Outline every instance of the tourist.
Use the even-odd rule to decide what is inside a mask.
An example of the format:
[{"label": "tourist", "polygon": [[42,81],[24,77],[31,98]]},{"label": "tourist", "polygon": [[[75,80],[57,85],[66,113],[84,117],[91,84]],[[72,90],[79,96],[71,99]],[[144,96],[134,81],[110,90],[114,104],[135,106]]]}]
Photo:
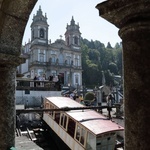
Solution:
[{"label": "tourist", "polygon": [[77,101],[79,104],[81,102],[79,96],[77,94],[75,101]]},{"label": "tourist", "polygon": [[34,78],[34,87],[38,86],[37,85],[37,83],[35,81],[39,79],[38,78],[36,74]]},{"label": "tourist", "polygon": [[48,79],[50,80],[48,81],[53,81],[53,75],[50,75]]}]

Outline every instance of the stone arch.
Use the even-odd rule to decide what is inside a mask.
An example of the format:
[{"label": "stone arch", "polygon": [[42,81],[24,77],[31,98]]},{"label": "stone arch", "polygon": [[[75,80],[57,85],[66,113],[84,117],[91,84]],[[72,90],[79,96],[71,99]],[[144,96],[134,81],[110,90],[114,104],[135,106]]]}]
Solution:
[{"label": "stone arch", "polygon": [[19,56],[20,54],[20,49],[24,32],[25,28],[29,18],[29,16],[37,0],[31,0],[33,1],[27,0],[28,1],[18,0],[20,1],[16,0],[11,1],[7,0],[2,0],[0,4],[0,11],[1,9],[0,16],[0,53],[10,54],[11,55],[15,55]]},{"label": "stone arch", "polygon": [[1,0],[0,3],[0,77],[0,82],[2,87],[4,87],[5,88],[0,88],[1,103],[0,104],[0,116],[1,120],[0,129],[0,145],[1,149],[6,150],[11,148],[9,147],[15,146],[15,86],[16,70],[18,65],[24,60],[20,58],[22,40],[25,28],[28,21],[29,16],[37,0],[11,0],[13,1],[7,0]]},{"label": "stone arch", "polygon": [[[147,50],[149,50],[150,46],[149,41],[145,42],[145,39],[149,39],[150,32],[149,23],[149,11],[150,1],[145,1],[137,0],[137,2],[130,0],[123,1],[120,3],[116,0],[115,2],[107,1],[102,4],[101,15],[106,17],[111,22],[115,21],[115,23],[124,28],[120,33],[124,31],[129,36],[125,35],[123,41],[125,42],[123,45],[126,51],[124,51],[124,57],[126,58],[125,75],[126,105],[129,106],[125,109],[128,120],[126,122],[128,123],[126,127],[126,135],[127,139],[126,148],[131,149],[149,149],[149,139],[148,141],[149,134],[147,129],[149,129],[149,122],[145,123],[145,120],[148,120],[149,116],[149,108],[150,104],[149,102],[150,92],[149,84],[148,86],[150,80],[149,75],[149,59]],[[15,131],[14,133],[15,125],[14,124],[15,116],[15,69],[19,62],[19,58],[21,50],[21,45],[22,39],[27,22],[30,14],[37,0],[1,0],[0,3],[0,76],[1,76],[0,80],[1,86],[4,86],[6,88],[0,88],[1,101],[0,108],[0,116],[1,120],[0,129],[0,143],[1,149],[6,150],[15,145]],[[138,49],[138,55],[137,60],[142,60],[141,62],[135,63],[132,59],[135,54],[134,49]],[[128,46],[128,40],[134,41],[136,39],[139,47],[132,47],[132,43]],[[122,17],[114,18],[118,14],[121,16],[126,18],[119,25],[119,19]],[[133,113],[133,107],[132,103],[137,105],[137,111]],[[125,28],[129,23],[133,23],[136,28],[130,26]],[[134,40],[132,31],[135,31],[136,38]],[[127,74],[131,74],[131,69],[134,74],[132,78]],[[118,13],[124,10],[128,10],[128,12]],[[142,28],[142,21],[146,28]],[[135,21],[138,20],[138,24],[136,26]],[[132,9],[125,9],[132,6]],[[105,14],[105,11],[108,11],[108,14]],[[133,12],[137,12],[136,15],[132,13]],[[146,74],[143,73],[145,68]],[[134,98],[137,100],[133,103]],[[144,77],[144,81],[140,80]],[[134,91],[137,89],[138,93]],[[137,9],[139,5],[140,9]],[[129,16],[125,17],[125,14]],[[144,29],[144,32],[140,31]],[[141,51],[143,52],[141,56]],[[140,93],[142,95],[137,95]],[[129,94],[132,93],[132,96]],[[141,12],[141,16],[139,15]],[[147,22],[147,26],[145,25]],[[141,37],[137,39],[137,37]],[[130,49],[127,47],[131,47]],[[135,88],[132,90],[131,88]],[[145,96],[143,99],[143,95]],[[133,127],[131,131],[131,127]]]}]

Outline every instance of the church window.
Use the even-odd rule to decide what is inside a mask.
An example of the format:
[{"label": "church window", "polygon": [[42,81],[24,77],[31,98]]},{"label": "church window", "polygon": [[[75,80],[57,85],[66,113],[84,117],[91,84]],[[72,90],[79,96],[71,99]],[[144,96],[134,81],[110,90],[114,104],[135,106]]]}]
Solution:
[{"label": "church window", "polygon": [[44,56],[42,55],[40,55],[40,62],[44,62]]},{"label": "church window", "polygon": [[79,82],[79,75],[77,73],[75,76],[75,83],[78,84]]},{"label": "church window", "polygon": [[44,38],[44,29],[40,29],[40,38]]},{"label": "church window", "polygon": [[75,66],[79,66],[79,60],[76,56],[75,61]]},{"label": "church window", "polygon": [[71,69],[69,73],[68,71],[67,78],[68,86],[72,85],[71,84]]},{"label": "church window", "polygon": [[39,56],[39,60],[40,62],[44,62],[44,50],[40,50]]},{"label": "church window", "polygon": [[74,38],[74,44],[78,45],[78,37],[76,35]]},{"label": "church window", "polygon": [[67,60],[68,65],[71,65],[71,56],[70,58],[68,55]]},{"label": "church window", "polygon": [[56,61],[56,56],[54,54],[52,57],[52,63],[55,63]]}]

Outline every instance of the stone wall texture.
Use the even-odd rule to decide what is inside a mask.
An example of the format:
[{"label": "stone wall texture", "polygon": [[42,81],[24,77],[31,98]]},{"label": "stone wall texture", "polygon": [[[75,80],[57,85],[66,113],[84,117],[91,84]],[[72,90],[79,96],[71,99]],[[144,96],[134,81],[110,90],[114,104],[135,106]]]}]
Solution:
[{"label": "stone wall texture", "polygon": [[131,150],[135,149],[140,150],[149,150],[150,148],[149,140],[150,134],[149,129],[150,123],[149,118],[150,120],[150,99],[149,101],[150,93],[150,52],[149,54],[150,46],[150,0],[113,0],[113,1],[109,0],[95,6],[99,9],[99,14],[104,18],[119,28],[119,34],[122,39],[123,51],[124,75],[124,98],[125,120],[125,150]]},{"label": "stone wall texture", "polygon": [[0,84],[1,82],[0,91],[0,116],[1,120],[0,127],[0,149],[3,150],[8,150],[10,147],[15,146],[15,87],[16,69],[17,65],[18,65],[24,60],[20,58],[20,56],[22,39],[27,22],[30,14],[37,0],[4,0],[0,0]]}]

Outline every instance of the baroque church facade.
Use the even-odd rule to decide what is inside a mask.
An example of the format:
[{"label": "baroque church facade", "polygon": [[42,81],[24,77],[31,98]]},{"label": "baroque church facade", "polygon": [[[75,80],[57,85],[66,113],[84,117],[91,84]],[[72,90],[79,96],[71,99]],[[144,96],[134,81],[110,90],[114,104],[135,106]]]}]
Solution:
[{"label": "baroque church facade", "polygon": [[72,18],[69,25],[67,24],[65,35],[65,40],[61,39],[57,39],[54,43],[51,43],[48,39],[48,34],[49,26],[47,22],[47,18],[46,13],[44,16],[40,6],[38,11],[37,11],[36,15],[33,16],[33,21],[31,24],[31,41],[25,44],[24,48],[23,49],[23,56],[27,56],[26,63],[18,67],[18,72],[24,74],[24,76],[29,76],[32,80],[36,74],[36,76],[41,76],[45,75],[47,80],[50,75],[53,75],[53,77],[58,76],[61,81],[62,84],[68,86],[74,86],[72,87],[82,86],[82,73],[81,52],[81,48],[80,44],[81,34],[79,30],[79,24],[76,24],[73,17]]}]

